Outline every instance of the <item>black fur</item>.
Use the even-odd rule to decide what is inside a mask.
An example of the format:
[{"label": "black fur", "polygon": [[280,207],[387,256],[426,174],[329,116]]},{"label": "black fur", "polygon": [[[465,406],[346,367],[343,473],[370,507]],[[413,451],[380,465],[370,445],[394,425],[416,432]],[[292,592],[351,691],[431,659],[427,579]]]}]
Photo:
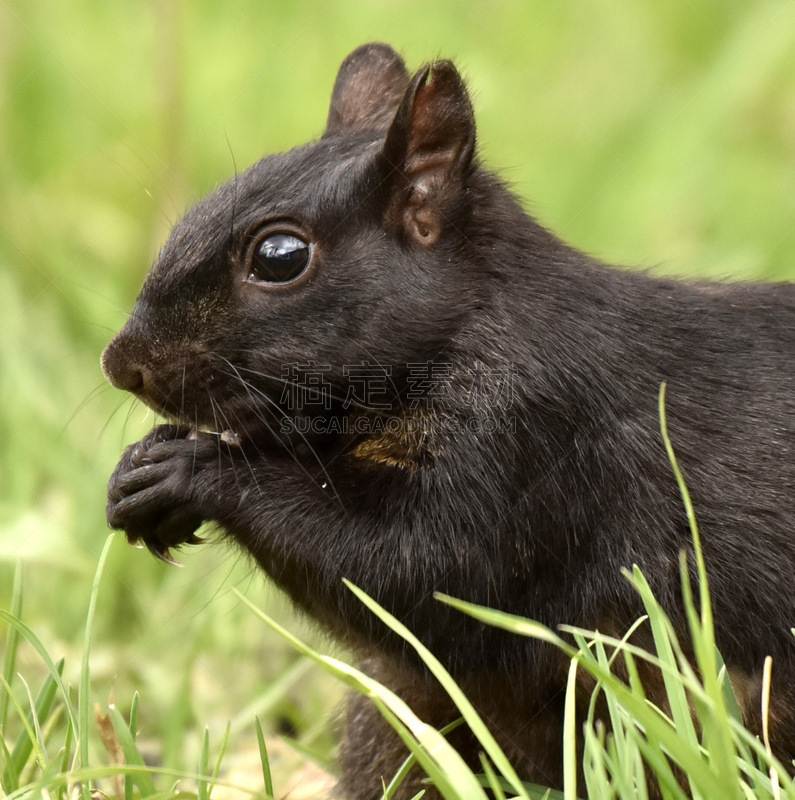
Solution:
[{"label": "black fur", "polygon": [[[349,56],[337,78],[327,134],[316,143],[264,159],[204,200],[178,224],[148,277],[130,320],[104,353],[103,366],[111,384],[131,391],[177,424],[161,427],[125,453],[109,485],[108,521],[164,557],[209,519],[245,548],[298,605],[368,656],[367,668],[399,690],[436,725],[457,716],[403,645],[367,612],[341,583],[347,577],[406,623],[445,663],[489,720],[527,779],[559,784],[560,693],[566,668],[552,649],[477,624],[432,599],[437,591],[540,620],[622,633],[642,610],[619,570],[638,563],[686,639],[679,589],[679,552],[691,545],[685,512],[661,440],[657,406],[659,385],[668,381],[668,424],[699,518],[715,607],[719,645],[729,667],[752,686],[766,654],[775,657],[774,743],[781,757],[795,757],[794,565],[795,561],[795,286],[686,284],[606,267],[563,243],[527,216],[503,185],[474,160],[474,121],[466,91],[452,64],[440,61],[410,79],[399,57],[384,45],[367,45]],[[366,704],[357,700],[351,709],[344,786],[350,798],[374,798],[405,755]],[[311,266],[294,284],[266,285],[250,280],[252,246],[264,228],[300,234],[313,247]],[[350,404],[350,367],[364,364],[384,370],[377,394]],[[315,365],[326,385],[322,401],[292,386],[288,365]],[[746,710],[751,724],[759,723],[755,699]],[[464,732],[458,731],[459,745],[475,759]],[[359,420],[360,432],[342,431],[343,424]],[[399,420],[390,434],[377,426]]]}]

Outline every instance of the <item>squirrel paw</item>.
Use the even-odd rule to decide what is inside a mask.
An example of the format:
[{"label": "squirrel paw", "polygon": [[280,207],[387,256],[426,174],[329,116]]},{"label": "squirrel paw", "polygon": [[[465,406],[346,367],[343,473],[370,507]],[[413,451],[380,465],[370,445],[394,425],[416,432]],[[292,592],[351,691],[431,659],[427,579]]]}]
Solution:
[{"label": "squirrel paw", "polygon": [[111,528],[124,530],[131,545],[143,543],[158,559],[177,565],[169,550],[184,544],[198,544],[202,542],[194,533],[208,517],[197,499],[196,487],[207,464],[218,462],[218,441],[215,437],[193,436],[191,429],[183,426],[163,425],[155,428],[139,442],[127,448],[109,481],[108,492],[107,519]]}]

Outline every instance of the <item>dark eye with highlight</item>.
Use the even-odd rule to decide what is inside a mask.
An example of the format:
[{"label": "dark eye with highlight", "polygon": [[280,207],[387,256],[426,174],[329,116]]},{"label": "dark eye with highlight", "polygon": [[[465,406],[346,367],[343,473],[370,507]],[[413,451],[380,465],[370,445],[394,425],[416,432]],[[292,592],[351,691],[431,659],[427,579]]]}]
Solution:
[{"label": "dark eye with highlight", "polygon": [[251,251],[249,281],[277,284],[287,283],[296,279],[305,271],[309,264],[311,253],[310,245],[299,237],[288,233],[273,233],[260,240]]}]

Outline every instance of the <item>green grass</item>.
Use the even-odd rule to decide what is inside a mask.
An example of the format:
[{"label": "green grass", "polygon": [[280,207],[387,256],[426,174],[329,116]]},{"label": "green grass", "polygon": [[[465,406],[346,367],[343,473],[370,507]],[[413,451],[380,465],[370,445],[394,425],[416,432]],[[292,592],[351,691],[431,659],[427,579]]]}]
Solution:
[{"label": "green grass", "polygon": [[[180,730],[180,735],[193,736],[198,747],[195,767],[189,767],[185,758],[168,758],[167,748],[158,746],[153,755],[139,737],[144,716],[138,693],[134,693],[130,706],[120,709],[113,700],[95,704],[96,687],[92,683],[91,644],[100,585],[114,536],[109,536],[101,555],[88,601],[82,657],[75,690],[65,678],[65,659],[55,661],[37,633],[23,621],[23,573],[18,568],[14,585],[14,602],[11,612],[0,609],[0,617],[7,625],[5,661],[0,683],[0,793],[7,798],[23,798],[45,791],[50,797],[72,797],[76,786],[83,798],[91,798],[93,787],[129,800],[134,797],[150,798],[171,796],[173,786],[185,787],[180,796],[208,800],[216,786],[255,796],[275,797],[268,745],[256,713],[269,715],[276,704],[285,704],[292,684],[306,673],[306,661],[297,660],[266,693],[247,706],[240,717],[227,721],[221,734],[212,735],[207,726],[203,732]],[[221,774],[230,741],[242,734],[255,735],[258,742],[258,773],[249,785],[238,784]],[[31,683],[34,675],[41,683],[35,695]],[[312,750],[306,745],[299,756],[302,760]],[[300,759],[292,758],[293,770]]]},{"label": "green grass", "polygon": [[[62,669],[65,686],[81,687],[87,604],[107,533],[104,522],[105,484],[124,445],[142,435],[155,420],[104,383],[98,364],[100,351],[127,316],[147,268],[173,223],[190,203],[265,152],[284,149],[320,134],[336,67],[346,53],[365,40],[385,39],[403,51],[412,68],[439,54],[456,58],[473,88],[482,156],[505,175],[541,219],[573,243],[608,260],[684,275],[795,279],[795,111],[795,6],[789,1],[674,0],[659,4],[604,0],[586,4],[532,0],[405,2],[239,2],[72,2],[4,0],[0,8],[0,608],[25,621]],[[171,570],[117,540],[108,552],[91,628],[91,702],[129,712],[139,692],[138,729],[143,749],[174,769],[198,770],[209,726],[212,768],[231,719],[226,759],[257,744],[254,716],[259,714],[266,740],[284,730],[322,762],[333,756],[332,719],[340,690],[259,623],[231,590],[238,588],[285,627],[319,641],[247,564],[222,544],[184,553],[185,570]],[[0,621],[3,672],[23,710],[30,701],[15,672],[22,672],[34,699],[56,679],[18,629]],[[15,719],[14,747],[25,725],[8,693],[0,691],[0,719]],[[52,702],[63,725],[69,707],[58,688]],[[94,739],[90,763],[104,751]]]}]

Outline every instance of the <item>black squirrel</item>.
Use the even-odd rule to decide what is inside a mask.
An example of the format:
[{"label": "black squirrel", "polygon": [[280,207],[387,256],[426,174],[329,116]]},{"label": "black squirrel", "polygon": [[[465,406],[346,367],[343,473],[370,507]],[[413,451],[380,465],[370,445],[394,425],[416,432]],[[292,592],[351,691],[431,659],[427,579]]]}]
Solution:
[{"label": "black squirrel", "polygon": [[[700,523],[721,652],[740,688],[750,726],[759,728],[758,680],[765,655],[773,655],[772,745],[783,759],[795,757],[795,477],[795,284],[691,284],[610,268],[565,244],[527,215],[503,184],[476,161],[474,116],[465,85],[451,62],[438,60],[410,77],[400,57],[387,45],[368,44],[349,54],[337,73],[326,131],[319,141],[262,160],[200,202],[175,228],[142,287],[134,312],[102,356],[106,378],[170,419],[124,453],[109,485],[108,522],[164,559],[209,520],[248,551],[295,603],[363,654],[367,670],[403,694],[423,718],[440,727],[458,715],[412,654],[342,584],[346,577],[403,621],[444,662],[490,724],[525,779],[560,786],[562,694],[567,666],[551,647],[488,628],[434,600],[436,591],[539,620],[622,634],[642,611],[620,568],[639,564],[684,640],[687,628],[680,597],[679,552],[692,546],[686,514],[661,438],[657,403],[660,384],[666,380],[668,424]],[[341,790],[350,798],[375,798],[406,754],[369,703],[356,699],[350,707]],[[453,735],[466,756],[477,764],[474,747],[461,727]]]}]

